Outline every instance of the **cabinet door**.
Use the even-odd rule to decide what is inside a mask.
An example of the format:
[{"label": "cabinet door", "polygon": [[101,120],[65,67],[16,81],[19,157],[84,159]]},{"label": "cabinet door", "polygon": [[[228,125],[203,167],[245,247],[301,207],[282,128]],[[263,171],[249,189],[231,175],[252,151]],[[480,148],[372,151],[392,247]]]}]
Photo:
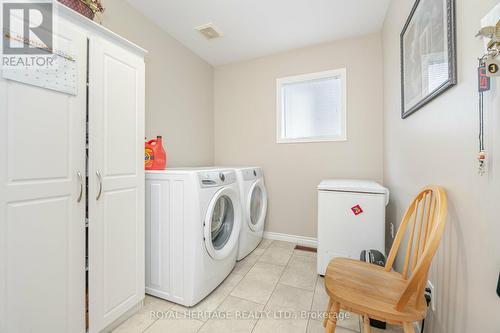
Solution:
[{"label": "cabinet door", "polygon": [[143,58],[117,45],[99,38],[91,38],[90,45],[89,136],[90,141],[89,154],[89,292],[90,332],[99,332],[144,299],[144,117],[144,62]]},{"label": "cabinet door", "polygon": [[77,95],[75,96],[0,78],[0,333],[50,332],[54,333],[85,332],[85,192],[85,139],[87,39],[85,33],[60,18],[54,37],[58,41],[57,45],[72,54],[76,62]]}]

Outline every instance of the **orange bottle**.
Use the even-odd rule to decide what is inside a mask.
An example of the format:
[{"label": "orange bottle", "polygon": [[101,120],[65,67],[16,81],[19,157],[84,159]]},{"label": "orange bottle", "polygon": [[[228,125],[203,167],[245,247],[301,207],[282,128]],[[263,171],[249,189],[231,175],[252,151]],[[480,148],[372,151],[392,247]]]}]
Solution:
[{"label": "orange bottle", "polygon": [[162,136],[157,136],[157,139],[150,140],[145,143],[145,170],[164,170],[166,167],[166,153],[163,147]]},{"label": "orange bottle", "polygon": [[145,170],[151,170],[151,169],[153,165],[154,157],[153,147],[145,138]]}]

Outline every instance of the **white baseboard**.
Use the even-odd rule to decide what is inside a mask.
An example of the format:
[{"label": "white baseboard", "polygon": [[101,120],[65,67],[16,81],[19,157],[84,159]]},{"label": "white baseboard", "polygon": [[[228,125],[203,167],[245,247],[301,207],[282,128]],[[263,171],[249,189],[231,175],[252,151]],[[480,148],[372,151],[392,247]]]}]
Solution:
[{"label": "white baseboard", "polygon": [[270,232],[265,231],[263,235],[264,238],[273,240],[277,240],[295,243],[299,245],[300,245],[317,248],[317,239],[315,238],[299,236],[280,233]]}]

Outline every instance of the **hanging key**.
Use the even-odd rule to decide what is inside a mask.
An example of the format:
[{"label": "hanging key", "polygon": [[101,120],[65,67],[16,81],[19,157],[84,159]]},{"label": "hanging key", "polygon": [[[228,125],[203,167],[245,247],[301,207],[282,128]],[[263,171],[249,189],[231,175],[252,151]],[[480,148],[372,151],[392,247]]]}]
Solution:
[{"label": "hanging key", "polygon": [[489,43],[488,44],[488,50],[490,50],[494,48],[498,48],[500,45],[500,19],[495,26],[486,27],[482,28],[476,36],[477,37],[481,36],[487,38],[491,39]]}]

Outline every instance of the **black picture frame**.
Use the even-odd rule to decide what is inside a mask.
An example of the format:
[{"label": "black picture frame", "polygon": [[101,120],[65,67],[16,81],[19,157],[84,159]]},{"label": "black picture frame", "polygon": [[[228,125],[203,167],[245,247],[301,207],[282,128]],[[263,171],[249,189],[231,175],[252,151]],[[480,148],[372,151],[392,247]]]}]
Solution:
[{"label": "black picture frame", "polygon": [[[457,50],[456,46],[457,42],[456,33],[456,5],[455,0],[416,0],[416,1],[408,18],[400,35],[401,87],[401,115],[402,119],[405,119],[429,103],[443,93],[457,84]],[[448,79],[442,84],[432,91],[430,92],[410,108],[406,109],[405,82],[405,53],[405,35],[410,25],[415,18],[415,15],[420,4],[425,1],[429,1],[442,2],[443,8],[446,3],[446,14],[447,36],[443,36],[447,39],[448,63]]]}]

